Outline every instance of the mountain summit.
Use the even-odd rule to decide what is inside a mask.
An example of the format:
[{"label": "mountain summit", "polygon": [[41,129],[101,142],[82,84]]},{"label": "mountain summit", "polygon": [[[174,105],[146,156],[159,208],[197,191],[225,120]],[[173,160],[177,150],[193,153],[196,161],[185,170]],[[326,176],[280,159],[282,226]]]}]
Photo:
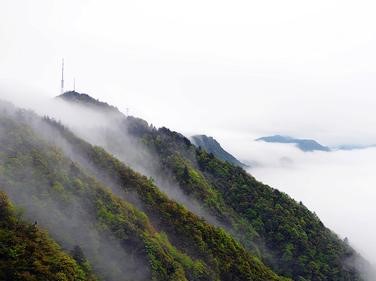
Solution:
[{"label": "mountain summit", "polygon": [[123,115],[118,109],[117,107],[108,104],[108,103],[97,100],[88,95],[83,93],[79,93],[75,91],[68,91],[56,97],[58,98],[65,101],[72,103],[89,107],[89,108],[103,112],[115,113],[121,115]]}]

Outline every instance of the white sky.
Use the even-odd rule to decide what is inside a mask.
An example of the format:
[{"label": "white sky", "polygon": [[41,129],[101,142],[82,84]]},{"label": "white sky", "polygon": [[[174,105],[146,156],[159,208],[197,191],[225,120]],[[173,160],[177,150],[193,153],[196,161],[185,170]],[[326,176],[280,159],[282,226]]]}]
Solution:
[{"label": "white sky", "polygon": [[53,96],[59,93],[60,77],[60,61],[63,56],[66,62],[66,89],[72,88],[74,76],[78,90],[116,105],[123,110],[129,106],[131,113],[143,117],[157,125],[164,125],[186,133],[207,132],[216,129],[247,132],[262,135],[276,132],[316,138],[327,144],[344,143],[376,143],[376,116],[373,112],[376,105],[375,87],[376,43],[376,4],[372,1],[185,1],[113,1],[1,0],[0,8],[0,89],[20,89],[24,96],[36,93]]},{"label": "white sky", "polygon": [[[66,90],[71,89],[75,76],[77,90],[115,105],[124,111],[129,107],[131,114],[142,117],[158,126],[165,126],[184,133],[204,133],[214,135],[239,157],[248,160],[264,160],[265,166],[253,170],[259,179],[286,190],[298,200],[302,200],[315,211],[335,230],[351,238],[365,255],[375,261],[376,252],[372,239],[376,235],[375,208],[371,203],[363,204],[376,195],[372,188],[376,183],[376,177],[366,177],[372,173],[375,153],[343,154],[304,156],[284,149],[274,151],[274,158],[290,156],[295,166],[290,168],[275,166],[271,163],[273,151],[266,152],[247,141],[260,136],[277,133],[314,138],[326,145],[353,143],[364,144],[376,143],[376,68],[376,1],[284,1],[276,0],[254,1],[221,1],[217,0],[165,1],[116,1],[0,0],[0,98],[10,98],[26,104],[39,102],[41,97],[51,97],[60,93],[60,58],[65,57]],[[341,185],[348,191],[351,187],[357,196],[341,195]],[[339,219],[342,213],[353,219],[356,230],[345,220]],[[350,206],[346,211],[330,207],[330,199],[341,207]],[[316,180],[307,181],[307,175],[313,173]],[[348,181],[341,178],[338,184],[337,178],[344,174],[348,176]],[[331,186],[336,186],[329,194],[324,191]],[[342,165],[347,161],[354,166]],[[322,201],[326,193],[330,198]],[[307,188],[307,192],[302,192],[301,187]],[[241,138],[238,142],[230,139]],[[363,222],[369,218],[367,226]]]}]

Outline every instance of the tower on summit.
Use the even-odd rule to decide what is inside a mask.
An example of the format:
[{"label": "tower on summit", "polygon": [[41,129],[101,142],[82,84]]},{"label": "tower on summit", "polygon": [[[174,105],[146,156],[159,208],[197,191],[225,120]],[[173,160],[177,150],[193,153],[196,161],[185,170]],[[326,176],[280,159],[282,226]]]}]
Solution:
[{"label": "tower on summit", "polygon": [[62,73],[61,80],[61,94],[64,94],[64,57],[62,60],[62,71],[61,75]]}]

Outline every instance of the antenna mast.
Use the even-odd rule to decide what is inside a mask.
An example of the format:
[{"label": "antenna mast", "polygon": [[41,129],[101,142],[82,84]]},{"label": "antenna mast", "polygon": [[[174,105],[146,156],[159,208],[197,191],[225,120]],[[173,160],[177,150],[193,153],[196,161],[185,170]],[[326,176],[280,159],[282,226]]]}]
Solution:
[{"label": "antenna mast", "polygon": [[64,57],[62,60],[62,70],[61,85],[61,94],[64,94]]},{"label": "antenna mast", "polygon": [[75,78],[73,78],[73,91],[75,91]]}]

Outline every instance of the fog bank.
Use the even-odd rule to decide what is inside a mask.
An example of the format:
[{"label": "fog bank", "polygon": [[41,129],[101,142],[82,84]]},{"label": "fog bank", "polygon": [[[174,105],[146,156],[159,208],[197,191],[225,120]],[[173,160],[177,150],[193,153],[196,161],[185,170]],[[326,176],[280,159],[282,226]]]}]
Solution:
[{"label": "fog bank", "polygon": [[259,180],[290,195],[297,201],[301,201],[312,211],[316,212],[325,225],[337,233],[342,238],[348,237],[351,245],[373,264],[376,264],[376,245],[374,241],[376,234],[376,222],[374,218],[376,211],[375,203],[376,199],[376,179],[375,166],[376,152],[375,148],[347,151],[321,152],[302,152],[293,145],[258,142],[253,141],[255,136],[241,134],[237,135],[222,133],[218,139],[222,142],[224,147],[237,156],[240,160],[250,163],[251,167],[247,171]]}]

